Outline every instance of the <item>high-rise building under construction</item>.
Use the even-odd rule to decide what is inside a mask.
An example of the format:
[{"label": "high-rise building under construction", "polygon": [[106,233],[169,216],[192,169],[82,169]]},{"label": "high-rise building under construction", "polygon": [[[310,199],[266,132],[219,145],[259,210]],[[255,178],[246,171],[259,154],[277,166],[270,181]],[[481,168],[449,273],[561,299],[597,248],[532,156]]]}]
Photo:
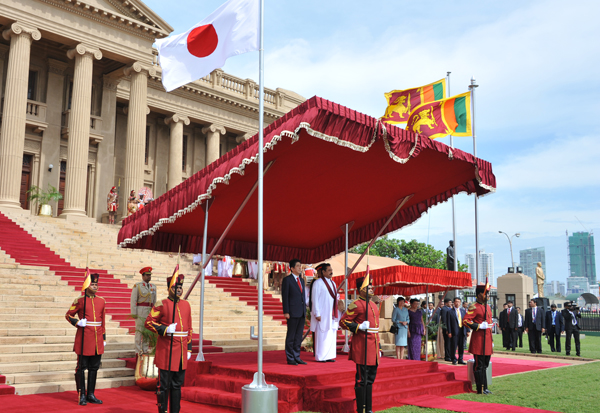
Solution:
[{"label": "high-rise building under construction", "polygon": [[588,279],[590,285],[596,285],[597,283],[595,261],[594,236],[592,232],[575,232],[568,238],[569,244],[570,277],[584,277]]}]

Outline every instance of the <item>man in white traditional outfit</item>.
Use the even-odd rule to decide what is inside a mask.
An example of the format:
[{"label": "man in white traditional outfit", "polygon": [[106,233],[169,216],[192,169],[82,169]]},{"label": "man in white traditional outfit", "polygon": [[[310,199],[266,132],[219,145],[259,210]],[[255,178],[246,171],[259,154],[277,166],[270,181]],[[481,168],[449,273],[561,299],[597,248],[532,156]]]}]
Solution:
[{"label": "man in white traditional outfit", "polygon": [[333,271],[329,264],[325,263],[320,265],[316,268],[318,273],[319,278],[312,283],[311,288],[312,299],[311,322],[311,331],[315,332],[315,344],[314,348],[316,361],[321,362],[335,362],[336,354],[337,331],[339,326],[340,315],[340,311],[345,311],[344,305],[339,296],[335,282],[332,281]]}]

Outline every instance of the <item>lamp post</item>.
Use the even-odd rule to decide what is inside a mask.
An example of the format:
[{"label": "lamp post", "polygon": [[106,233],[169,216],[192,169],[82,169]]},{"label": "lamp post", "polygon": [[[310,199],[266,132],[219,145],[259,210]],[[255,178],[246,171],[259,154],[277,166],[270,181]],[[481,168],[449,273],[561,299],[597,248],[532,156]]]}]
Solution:
[{"label": "lamp post", "polygon": [[500,233],[504,234],[507,238],[509,242],[510,247],[511,257],[512,267],[514,268],[515,266],[513,254],[512,243],[512,238],[516,236],[516,237],[520,237],[520,233],[516,233],[510,237],[509,236],[508,234],[502,231],[497,231]]}]

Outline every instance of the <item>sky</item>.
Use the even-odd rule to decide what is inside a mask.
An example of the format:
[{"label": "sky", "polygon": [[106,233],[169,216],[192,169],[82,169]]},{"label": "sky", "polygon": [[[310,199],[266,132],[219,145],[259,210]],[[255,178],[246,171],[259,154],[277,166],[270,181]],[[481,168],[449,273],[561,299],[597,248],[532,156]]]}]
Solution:
[{"label": "sky", "polygon": [[[497,191],[479,199],[479,248],[494,253],[494,277],[505,274],[511,262],[509,242],[500,231],[521,236],[512,238],[514,259],[518,263],[520,249],[542,247],[546,248],[546,280],[565,282],[568,275],[567,232],[591,231],[600,236],[600,100],[596,97],[600,91],[600,44],[597,31],[600,2],[589,0],[570,2],[545,0],[521,1],[398,0],[394,1],[305,1],[265,0],[265,87],[291,90],[307,98],[317,95],[378,118],[386,111],[385,92],[416,87],[441,79],[450,71],[450,90],[452,95],[466,92],[472,76],[477,81],[475,119],[478,156],[492,163],[497,182]],[[452,235],[452,213],[450,202],[434,207],[416,223],[390,235],[397,238],[427,242],[444,252]],[[187,31],[222,4],[222,0],[190,1],[146,0],[146,4],[172,26],[175,34]],[[457,256],[462,263],[466,253],[475,253],[474,197],[462,194],[455,197]],[[258,52],[229,58],[223,70],[238,77],[258,79]],[[473,153],[473,138],[454,138],[455,147]]]}]

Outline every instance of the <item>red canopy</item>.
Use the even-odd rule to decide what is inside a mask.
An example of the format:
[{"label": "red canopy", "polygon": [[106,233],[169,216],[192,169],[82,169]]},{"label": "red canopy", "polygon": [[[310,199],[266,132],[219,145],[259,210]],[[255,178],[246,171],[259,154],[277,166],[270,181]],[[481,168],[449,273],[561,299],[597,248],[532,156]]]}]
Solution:
[{"label": "red canopy", "polygon": [[[459,289],[470,288],[472,285],[471,274],[467,273],[427,268],[414,267],[405,265],[398,265],[369,271],[376,295],[399,295],[410,296],[418,294],[431,293],[442,291],[449,289]],[[365,277],[366,272],[352,273],[349,278],[348,292],[356,290],[356,278]],[[344,275],[332,277],[338,286],[344,281]]]},{"label": "red canopy", "polygon": [[[429,139],[390,125],[384,125],[373,118],[318,97],[313,97],[265,128],[264,164],[275,161],[264,180],[264,260],[285,261],[295,257],[303,262],[314,263],[330,257],[344,250],[344,238],[339,226],[354,220],[349,236],[350,247],[372,239],[396,207],[397,201],[409,195],[414,194],[383,233],[391,232],[415,221],[429,208],[461,192],[483,195],[495,190],[495,180],[490,163],[434,140]],[[213,246],[256,181],[258,173],[258,136],[254,136],[123,221],[118,240],[121,247],[176,252],[181,245],[181,252],[196,253],[201,251],[204,213],[200,207],[211,195],[215,199],[209,211],[208,250]],[[216,254],[249,259],[257,259],[257,196],[255,192]]]}]

